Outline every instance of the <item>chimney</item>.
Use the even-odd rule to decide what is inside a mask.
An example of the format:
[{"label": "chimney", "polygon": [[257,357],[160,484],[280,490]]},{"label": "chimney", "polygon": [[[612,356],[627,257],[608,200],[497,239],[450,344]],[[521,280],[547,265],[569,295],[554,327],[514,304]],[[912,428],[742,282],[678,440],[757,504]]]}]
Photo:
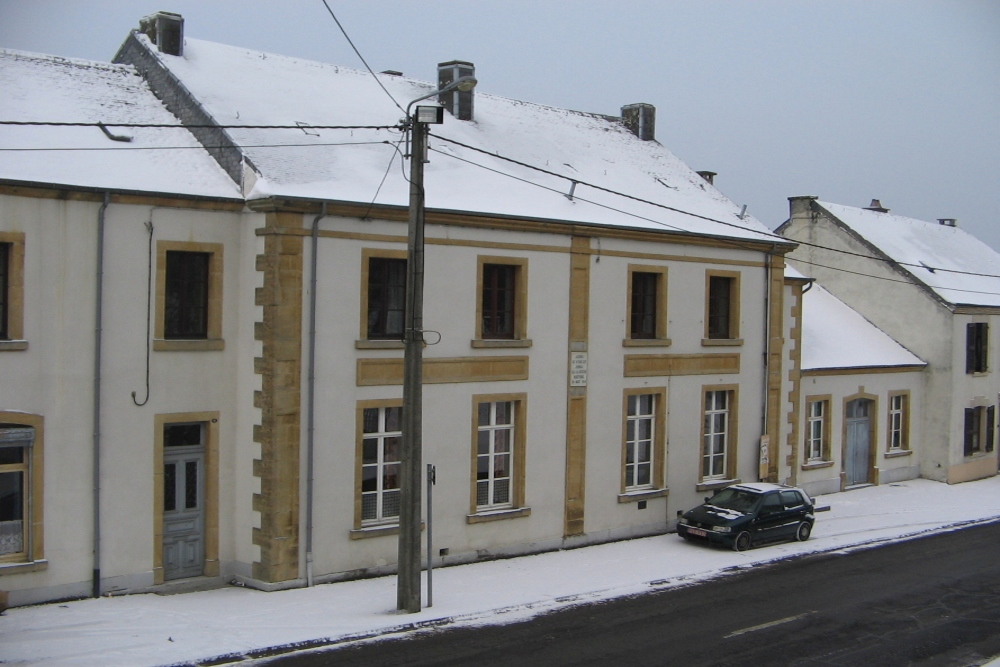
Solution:
[{"label": "chimney", "polygon": [[883,207],[879,199],[872,199],[870,204],[868,207],[864,207],[868,210],[884,213],[888,213],[889,209]]},{"label": "chimney", "polygon": [[644,141],[655,140],[655,108],[653,105],[644,103],[637,103],[628,105],[622,107],[621,111],[622,123],[634,134],[640,139]]},{"label": "chimney", "polygon": [[184,21],[181,15],[174,13],[161,11],[143,18],[140,21],[139,31],[145,34],[158,48],[160,52],[170,55],[183,56],[183,27]]},{"label": "chimney", "polygon": [[957,227],[957,219],[953,218],[942,218],[938,220],[939,224],[943,226],[953,227]]},{"label": "chimney", "polygon": [[717,174],[716,172],[708,171],[697,171],[696,173],[700,176],[707,182],[712,185],[714,185],[714,179]]},{"label": "chimney", "polygon": [[[456,118],[460,120],[474,120],[474,91],[470,90],[466,92],[455,90],[438,96],[438,101]],[[438,89],[442,88],[462,77],[469,76],[475,76],[475,67],[473,63],[464,61],[454,60],[438,64]]]}]

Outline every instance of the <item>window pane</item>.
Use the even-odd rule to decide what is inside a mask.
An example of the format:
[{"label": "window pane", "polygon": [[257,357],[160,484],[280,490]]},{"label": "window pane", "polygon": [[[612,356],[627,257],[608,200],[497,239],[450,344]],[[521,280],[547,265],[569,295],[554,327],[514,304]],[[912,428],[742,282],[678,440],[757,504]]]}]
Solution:
[{"label": "window pane", "polygon": [[490,425],[490,409],[492,404],[488,403],[480,403],[478,406],[478,426],[486,426]]},{"label": "window pane", "polygon": [[506,429],[501,430],[494,431],[494,451],[497,453],[504,453],[510,451],[510,446],[511,432]]},{"label": "window pane", "polygon": [[509,480],[500,480],[495,483],[494,490],[494,504],[510,503],[510,484]]},{"label": "window pane", "polygon": [[362,492],[373,492],[377,491],[378,474],[376,466],[364,466],[362,469]]},{"label": "window pane", "polygon": [[403,335],[403,328],[405,316],[405,297],[406,263],[404,259],[374,257],[369,259],[368,292],[368,316],[367,329],[369,338],[378,339],[401,339]]},{"label": "window pane", "polygon": [[477,454],[490,454],[490,438],[491,432],[488,430],[478,431],[477,438]]},{"label": "window pane", "polygon": [[23,472],[19,471],[0,473],[0,555],[24,552],[24,486]]},{"label": "window pane", "polygon": [[514,334],[515,298],[515,277],[516,267],[512,265],[483,264],[482,321],[481,329],[483,338],[513,338]]},{"label": "window pane", "polygon": [[166,251],[164,297],[164,337],[170,339],[200,339],[207,338],[210,253],[178,251]]},{"label": "window pane", "polygon": [[400,491],[391,491],[383,494],[383,517],[399,517],[400,497]]},{"label": "window pane", "polygon": [[373,464],[378,462],[378,440],[374,438],[368,438],[363,440],[362,445],[362,464]]},{"label": "window pane", "polygon": [[202,424],[197,423],[193,424],[169,424],[164,426],[164,447],[170,447],[192,446],[202,444]]},{"label": "window pane", "polygon": [[477,480],[488,480],[490,471],[490,457],[488,456],[477,456]]},{"label": "window pane", "polygon": [[399,464],[390,465],[384,466],[383,479],[383,489],[396,489],[400,488],[399,480],[400,466]]},{"label": "window pane", "polygon": [[648,463],[637,466],[637,485],[646,485],[650,484],[650,465]]},{"label": "window pane", "polygon": [[493,470],[495,478],[502,478],[509,477],[509,455],[494,456],[494,465]]},{"label": "window pane", "polygon": [[386,437],[383,442],[384,446],[383,461],[388,463],[401,461],[402,438],[397,436],[393,436],[391,437]]},{"label": "window pane", "polygon": [[496,406],[496,425],[508,425],[512,423],[513,410],[512,409],[512,402],[499,402],[495,404]]},{"label": "window pane", "polygon": [[25,447],[0,447],[0,465],[11,464],[22,464],[25,460]]},{"label": "window pane", "polygon": [[642,338],[648,339],[656,337],[657,301],[657,273],[635,272],[632,275],[632,292],[630,334],[632,338]]},{"label": "window pane", "polygon": [[363,433],[375,433],[379,431],[379,426],[378,422],[379,410],[376,408],[366,408],[363,412]]},{"label": "window pane", "polygon": [[384,409],[385,415],[385,432],[396,432],[401,431],[402,407],[388,407]]},{"label": "window pane", "polygon": [[165,464],[164,471],[164,511],[172,511],[176,509],[176,463]]},{"label": "window pane", "polygon": [[732,278],[720,276],[710,276],[709,281],[708,316],[708,335],[710,339],[723,339],[731,337],[731,324],[730,319],[731,308]]},{"label": "window pane", "polygon": [[194,509],[198,507],[198,463],[194,461],[188,461],[185,465],[185,509]]},{"label": "window pane", "polygon": [[0,243],[0,339],[8,339],[9,299],[9,269],[10,243]]}]

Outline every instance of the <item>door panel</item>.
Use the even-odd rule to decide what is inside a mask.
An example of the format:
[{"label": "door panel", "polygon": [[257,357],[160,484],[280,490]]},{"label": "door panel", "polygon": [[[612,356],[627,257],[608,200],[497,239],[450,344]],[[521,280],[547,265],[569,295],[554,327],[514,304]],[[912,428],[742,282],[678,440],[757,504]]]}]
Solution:
[{"label": "door panel", "polygon": [[846,485],[864,484],[870,482],[870,423],[869,406],[871,402],[864,399],[859,399],[849,403],[847,413],[847,436],[844,466]]},{"label": "door panel", "polygon": [[166,448],[164,455],[163,557],[164,580],[198,576],[204,572],[204,456],[203,447],[188,447]]}]

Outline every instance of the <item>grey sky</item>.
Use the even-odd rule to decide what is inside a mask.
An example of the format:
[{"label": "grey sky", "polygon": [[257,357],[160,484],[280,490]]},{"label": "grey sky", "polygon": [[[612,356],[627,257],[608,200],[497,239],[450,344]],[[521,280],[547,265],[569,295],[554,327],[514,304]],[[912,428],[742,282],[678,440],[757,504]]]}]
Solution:
[{"label": "grey sky", "polygon": [[[459,58],[475,62],[481,91],[566,108],[617,115],[623,104],[648,101],[657,107],[657,139],[694,168],[718,171],[717,187],[773,228],[787,218],[787,196],[816,195],[826,201],[863,207],[876,197],[895,213],[927,220],[949,217],[997,249],[1000,245],[1000,2],[993,0],[633,0],[629,2],[514,0],[327,0],[373,70],[396,69],[416,78],[433,79],[436,62]],[[163,9],[183,14],[187,36],[359,68],[363,67],[319,0],[0,0],[0,47],[108,61],[141,16]]]}]

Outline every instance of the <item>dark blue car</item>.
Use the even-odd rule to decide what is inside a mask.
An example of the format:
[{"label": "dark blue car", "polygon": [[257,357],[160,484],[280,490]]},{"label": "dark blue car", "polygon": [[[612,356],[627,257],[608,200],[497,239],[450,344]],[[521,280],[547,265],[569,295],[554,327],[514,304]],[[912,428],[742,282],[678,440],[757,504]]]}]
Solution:
[{"label": "dark blue car", "polygon": [[684,513],[678,521],[677,532],[683,538],[689,540],[702,540],[730,547],[737,551],[744,551],[759,544],[785,540],[805,541],[810,537],[815,518],[813,501],[802,489],[770,483],[748,483],[729,486],[707,499],[704,504]]}]

